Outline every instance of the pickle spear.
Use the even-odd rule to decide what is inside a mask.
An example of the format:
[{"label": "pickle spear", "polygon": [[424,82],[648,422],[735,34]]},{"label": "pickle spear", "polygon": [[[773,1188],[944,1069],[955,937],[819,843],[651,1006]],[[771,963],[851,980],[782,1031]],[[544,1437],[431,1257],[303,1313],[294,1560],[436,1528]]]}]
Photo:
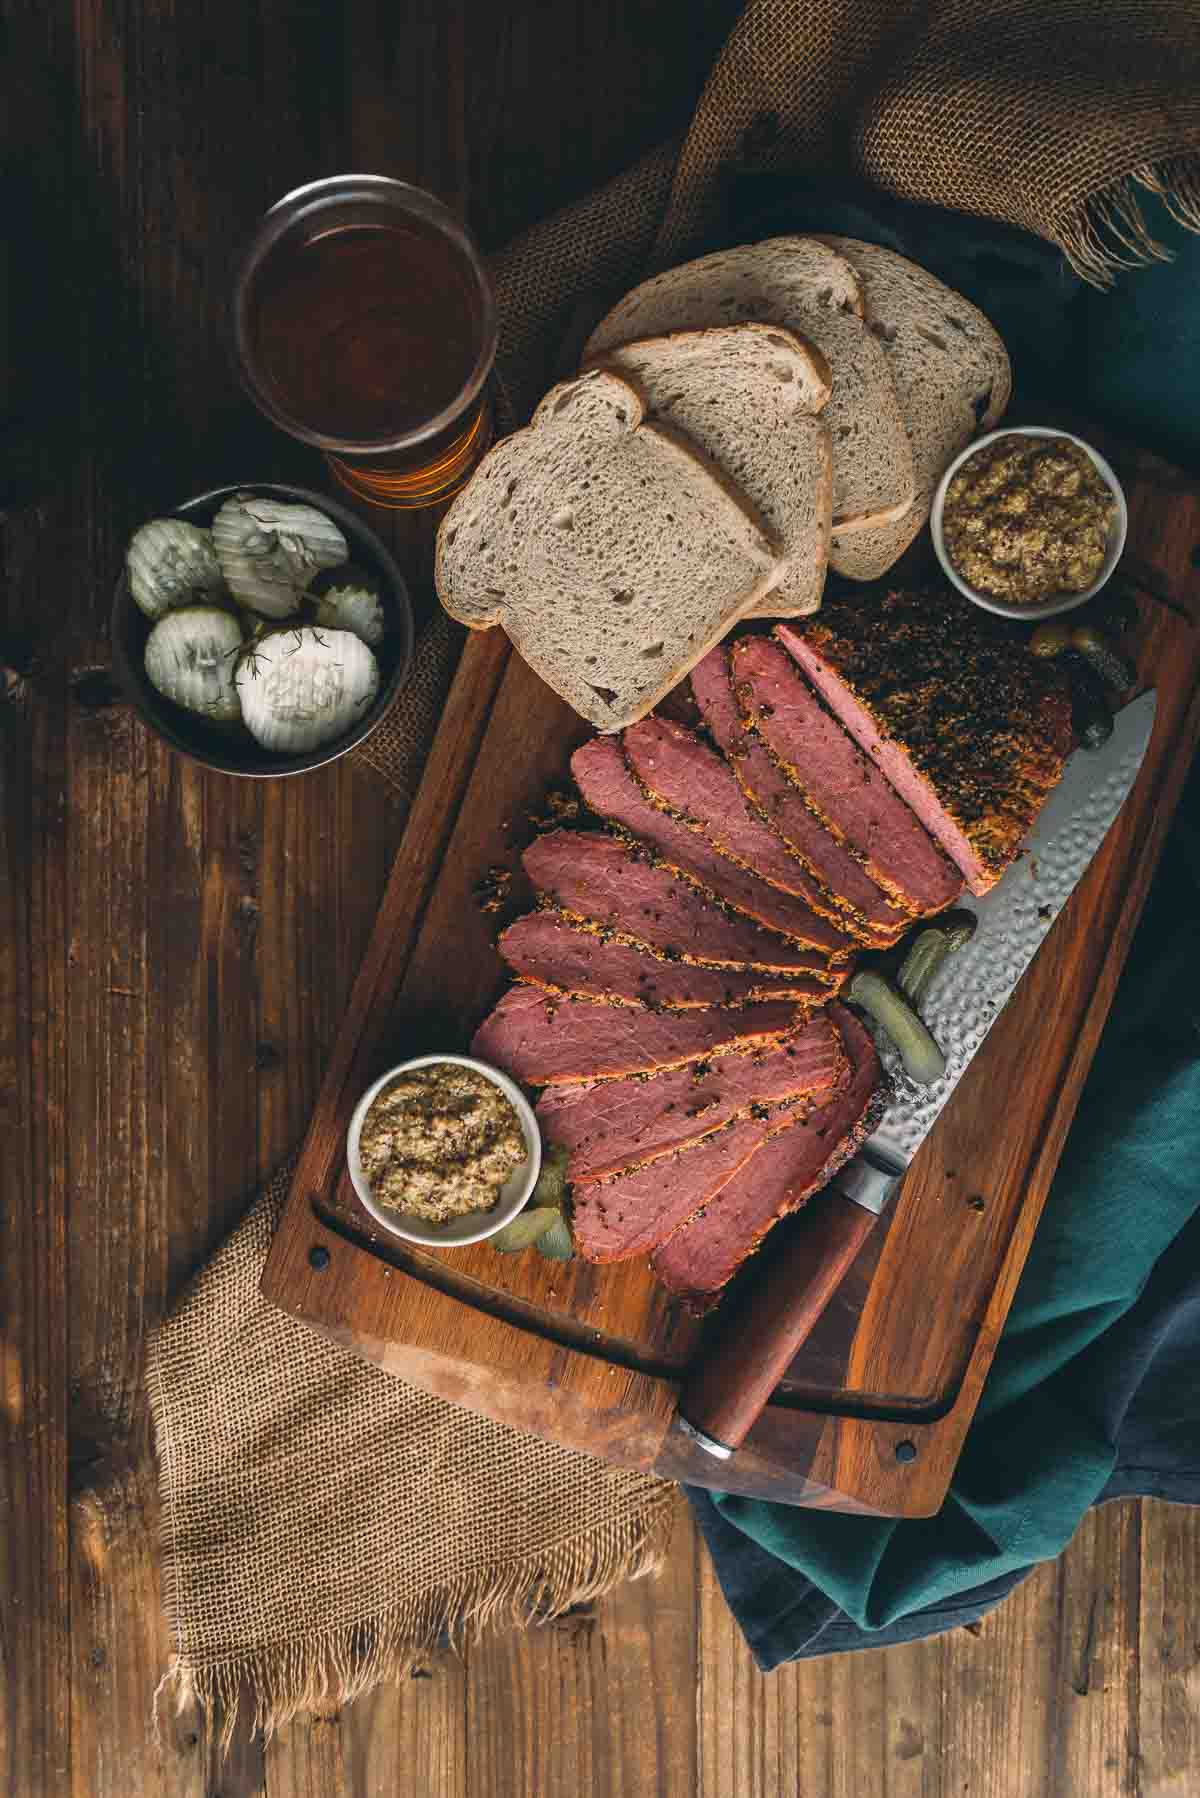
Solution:
[{"label": "pickle spear", "polygon": [[862,1009],[886,1034],[895,1046],[906,1072],[917,1084],[932,1084],[945,1072],[946,1058],[929,1030],[904,997],[881,976],[869,970],[860,970],[853,977],[846,990],[848,998]]}]

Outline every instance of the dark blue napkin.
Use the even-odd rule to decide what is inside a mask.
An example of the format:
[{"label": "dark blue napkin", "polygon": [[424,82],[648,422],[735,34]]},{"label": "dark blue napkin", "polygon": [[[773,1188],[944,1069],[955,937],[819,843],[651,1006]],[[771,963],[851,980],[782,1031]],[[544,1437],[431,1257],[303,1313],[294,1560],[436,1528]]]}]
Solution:
[{"label": "dark blue napkin", "polygon": [[[788,1659],[916,1639],[980,1617],[1042,1560],[1061,1552],[1089,1504],[1135,1493],[1200,1503],[1200,874],[1200,781],[1194,776],[1160,869],[980,1406],[946,1502],[935,1519],[883,1522],[689,1491],[727,1600],[763,1668]],[[980,306],[1005,335],[1024,389],[1045,384],[1108,423],[1196,469],[1200,466],[1200,310],[1194,302],[1200,245],[1157,208],[1153,224],[1179,260],[1128,274],[1108,296],[1083,287],[1047,245],[992,224],[844,190],[830,192],[771,177],[732,184],[742,240],[794,229],[823,229],[886,243],[925,265]]]},{"label": "dark blue napkin", "polygon": [[1154,195],[1144,194],[1141,205],[1151,234],[1165,258],[1124,273],[1109,291],[1084,284],[1050,243],[999,223],[897,200],[860,185],[830,185],[783,175],[734,175],[727,189],[725,216],[714,241],[745,242],[788,231],[825,231],[883,244],[921,264],[986,312],[1008,347],[1022,394],[1041,388],[1191,471],[1200,470],[1200,237],[1181,226]]}]

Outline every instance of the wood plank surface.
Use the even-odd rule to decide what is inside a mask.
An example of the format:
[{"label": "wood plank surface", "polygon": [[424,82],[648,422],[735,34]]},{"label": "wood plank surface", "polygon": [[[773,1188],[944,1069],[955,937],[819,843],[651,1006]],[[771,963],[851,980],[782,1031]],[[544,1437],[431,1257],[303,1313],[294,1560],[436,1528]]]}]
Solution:
[{"label": "wood plank surface", "polygon": [[[23,681],[0,706],[4,761],[0,816],[0,1089],[6,1200],[0,1370],[0,1789],[16,1798],[528,1798],[603,1793],[715,1798],[919,1792],[932,1798],[1113,1798],[1124,1790],[1191,1798],[1200,1744],[1196,1611],[1200,1534],[1195,1514],[1144,1504],[1138,1535],[1111,1513],[971,1637],[759,1676],[684,1516],[666,1569],[550,1629],[449,1654],[335,1717],[297,1721],[265,1750],[242,1727],[222,1764],[189,1716],[149,1718],[168,1647],[159,1601],[154,1481],[140,1373],[145,1330],[301,1132],[334,1041],[400,835],[400,813],[370,773],[344,763],[296,782],[248,784],[209,775],[165,751],[111,699],[105,621],[122,542],[136,522],[189,493],[240,475],[321,483],[320,462],[262,425],[238,391],[225,358],[223,305],[232,248],[263,207],[292,185],[342,167],[370,167],[425,183],[466,208],[488,247],[616,169],[684,122],[738,0],[509,0],[505,3],[280,0],[197,8],[176,0],[3,0],[0,129],[7,197],[30,237],[8,261],[31,285],[42,486],[0,518],[0,661]],[[1078,1645],[1098,1579],[1111,1593],[1086,1697],[1075,1691],[1063,1631]],[[429,520],[391,529],[420,606],[428,609]]]},{"label": "wood plank surface", "polygon": [[474,1748],[468,1770],[468,1792],[587,1793],[592,1798],[643,1798],[644,1794],[689,1792],[695,1763],[697,1618],[695,1604],[696,1553],[690,1530],[679,1528],[665,1566],[666,1589],[651,1579],[630,1583],[600,1604],[584,1603],[542,1629],[487,1637],[469,1656],[468,1737]]},{"label": "wood plank surface", "polygon": [[[407,1681],[377,1689],[341,1713],[347,1785],[351,1798],[375,1794],[388,1798],[424,1778],[426,1790],[452,1798],[467,1798],[469,1770],[475,1759],[468,1732],[468,1696],[470,1681],[465,1660],[445,1653],[414,1669]],[[308,1725],[297,1721],[291,1732],[302,1745]]]},{"label": "wood plank surface", "polygon": [[1195,1594],[1200,1588],[1200,1530],[1194,1510],[1149,1500],[1141,1502],[1139,1613],[1135,1649],[1139,1677],[1138,1732],[1143,1786],[1155,1798],[1186,1798],[1194,1786],[1200,1758],[1200,1635],[1196,1626]]}]

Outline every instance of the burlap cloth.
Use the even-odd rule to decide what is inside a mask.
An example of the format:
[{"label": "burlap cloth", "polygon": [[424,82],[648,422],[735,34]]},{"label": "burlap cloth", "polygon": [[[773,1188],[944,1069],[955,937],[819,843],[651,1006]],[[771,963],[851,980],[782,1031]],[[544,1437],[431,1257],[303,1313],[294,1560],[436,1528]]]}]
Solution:
[{"label": "burlap cloth", "polygon": [[[164,1596],[177,1649],[162,1688],[221,1711],[227,1737],[246,1686],[268,1732],[301,1709],[341,1703],[409,1666],[447,1634],[458,1639],[488,1623],[549,1616],[655,1564],[670,1532],[671,1488],[474,1418],[352,1357],[265,1304],[256,1285],[288,1175],[282,1171],[151,1339],[148,1378],[160,1468]],[[1139,190],[1157,193],[1185,224],[1200,228],[1200,8],[1140,0],[751,0],[719,58],[683,146],[667,143],[601,190],[527,232],[493,262],[503,322],[498,377],[509,417],[520,420],[558,367],[581,295],[605,297],[721,233],[725,177],[734,168],[856,173],[899,196],[997,218],[1054,241],[1085,278],[1106,283],[1116,268],[1158,254],[1138,207]],[[422,638],[413,679],[384,726],[359,753],[404,802],[412,796],[458,651],[454,630],[439,621]]]}]

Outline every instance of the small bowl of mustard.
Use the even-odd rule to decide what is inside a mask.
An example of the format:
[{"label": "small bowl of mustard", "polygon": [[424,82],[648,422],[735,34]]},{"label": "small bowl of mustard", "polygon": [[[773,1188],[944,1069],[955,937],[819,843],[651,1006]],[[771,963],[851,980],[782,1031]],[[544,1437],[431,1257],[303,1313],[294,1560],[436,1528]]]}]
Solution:
[{"label": "small bowl of mustard", "polygon": [[1112,466],[1090,444],[1066,431],[1033,426],[1001,428],[974,441],[948,466],[933,496],[930,521],[933,544],[946,576],[960,592],[986,610],[1011,619],[1037,621],[1082,606],[1108,582],[1124,550],[1128,521],[1125,496]]},{"label": "small bowl of mustard", "polygon": [[370,1216],[393,1235],[425,1247],[453,1248],[482,1241],[502,1230],[523,1209],[538,1179],[542,1156],[540,1131],[532,1107],[518,1086],[504,1072],[474,1058],[460,1055],[426,1055],[396,1065],[371,1085],[358,1102],[347,1133],[347,1166],[356,1194]]}]

